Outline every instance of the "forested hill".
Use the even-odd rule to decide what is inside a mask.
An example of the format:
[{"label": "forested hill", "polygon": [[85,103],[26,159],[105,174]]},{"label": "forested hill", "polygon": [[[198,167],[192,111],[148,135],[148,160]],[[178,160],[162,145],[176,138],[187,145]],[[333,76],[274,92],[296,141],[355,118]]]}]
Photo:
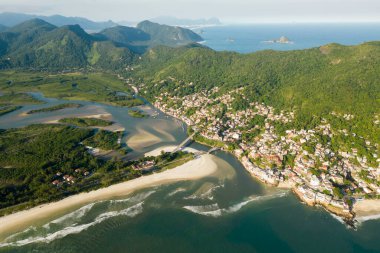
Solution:
[{"label": "forested hill", "polygon": [[[113,70],[121,69],[131,63],[137,54],[141,54],[147,49],[156,45],[177,46],[184,45],[199,40],[192,31],[186,29],[164,26],[148,22],[144,26],[145,31],[136,28],[122,27],[109,28],[98,34],[88,34],[78,25],[69,25],[57,27],[41,19],[33,19],[7,29],[0,33],[0,68],[23,68],[57,70],[79,68],[99,68]],[[163,26],[163,30],[157,34],[148,29],[150,24],[159,30]]]},{"label": "forested hill", "polygon": [[173,47],[183,46],[192,43],[202,41],[202,37],[190,30],[179,27],[175,27],[164,25],[162,25],[148,21],[144,21],[139,23],[136,28],[123,26],[118,26],[106,29],[95,35],[94,36],[100,39],[105,39],[126,47],[137,53],[144,53],[146,49],[161,45]]},{"label": "forested hill", "polygon": [[143,21],[137,25],[137,28],[151,35],[152,43],[154,45],[167,45],[172,46],[183,45],[188,44],[192,42],[199,42],[203,40],[203,38],[197,34],[192,31],[191,30],[179,27],[175,27],[166,25],[162,25],[148,21]]},{"label": "forested hill", "polygon": [[[241,54],[229,52],[218,52],[205,48],[173,49],[160,47],[149,50],[135,69],[135,75],[143,79],[147,86],[147,93],[154,101],[154,96],[166,92],[172,95],[177,95],[181,96],[218,87],[220,88],[219,95],[240,87],[245,87],[242,92],[248,100],[262,102],[280,109],[296,110],[298,114],[308,117],[323,115],[333,112],[356,114],[359,122],[373,125],[374,117],[380,114],[380,42],[371,42],[356,46],[344,46],[336,44],[331,44],[317,48],[305,50],[280,52],[276,51],[263,51],[250,54]],[[358,118],[365,117],[364,121]],[[368,126],[363,126],[364,130]]]}]

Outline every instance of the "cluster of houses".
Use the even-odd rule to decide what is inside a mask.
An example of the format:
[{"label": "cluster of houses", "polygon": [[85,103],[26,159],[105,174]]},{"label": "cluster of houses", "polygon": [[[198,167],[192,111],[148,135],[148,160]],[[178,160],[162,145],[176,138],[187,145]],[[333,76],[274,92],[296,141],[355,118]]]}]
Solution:
[{"label": "cluster of houses", "polygon": [[75,169],[73,174],[64,174],[61,172],[57,172],[54,177],[54,180],[52,181],[52,185],[59,187],[65,184],[67,184],[71,185],[76,183],[78,179],[82,178],[83,177],[87,177],[91,174],[88,171],[83,169],[78,168],[76,169]]},{"label": "cluster of houses", "polygon": [[[289,129],[280,134],[275,128],[274,123],[286,123],[294,121],[294,112],[276,111],[271,107],[261,103],[251,103],[248,109],[233,112],[231,105],[238,94],[244,98],[243,92],[239,89],[227,93],[221,96],[214,96],[219,91],[217,87],[212,90],[205,91],[182,97],[170,97],[168,93],[164,93],[156,98],[155,106],[166,113],[183,121],[206,138],[227,143],[232,142],[236,143],[234,153],[249,172],[263,182],[273,185],[285,184],[291,187],[297,195],[307,203],[311,205],[319,204],[334,212],[345,216],[350,215],[350,204],[366,195],[374,197],[380,195],[380,161],[376,153],[372,154],[377,160],[377,167],[371,167],[366,158],[359,155],[357,149],[333,151],[330,142],[325,143],[320,140],[322,135],[330,139],[336,134],[349,134],[346,129],[333,129],[325,119],[314,129],[303,130]],[[265,119],[263,124],[252,126],[249,121],[258,115]],[[260,130],[258,135],[252,140],[245,140],[242,136],[255,130]],[[346,120],[350,120],[355,116],[346,114],[340,116]],[[378,144],[372,144],[366,140],[366,145],[376,150]],[[225,110],[221,118],[221,110]]]},{"label": "cluster of houses", "polygon": [[146,161],[136,164],[132,166],[134,170],[137,170],[143,172],[149,172],[153,170],[154,170],[155,166],[156,166],[156,164],[154,160],[150,160]]}]

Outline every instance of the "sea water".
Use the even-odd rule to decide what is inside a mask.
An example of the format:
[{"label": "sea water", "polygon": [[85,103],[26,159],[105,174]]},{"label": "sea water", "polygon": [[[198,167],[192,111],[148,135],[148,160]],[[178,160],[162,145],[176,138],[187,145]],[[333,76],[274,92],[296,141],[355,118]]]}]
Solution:
[{"label": "sea water", "polygon": [[[203,44],[215,50],[222,51],[234,51],[242,53],[249,53],[264,50],[294,50],[311,48],[320,46],[331,43],[338,43],[344,45],[356,45],[364,42],[380,40],[380,23],[338,23],[316,24],[312,23],[306,24],[301,24],[293,23],[291,24],[268,24],[246,25],[227,25],[203,28],[194,30],[204,38]],[[275,43],[268,43],[268,41],[279,39],[282,35],[286,37],[292,42],[287,44]]]}]

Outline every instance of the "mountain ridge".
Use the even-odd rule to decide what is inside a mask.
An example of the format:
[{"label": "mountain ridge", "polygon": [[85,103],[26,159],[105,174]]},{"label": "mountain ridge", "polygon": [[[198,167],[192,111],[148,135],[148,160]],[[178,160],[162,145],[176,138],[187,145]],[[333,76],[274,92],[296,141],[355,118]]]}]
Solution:
[{"label": "mountain ridge", "polygon": [[4,12],[0,14],[0,24],[5,25],[3,26],[11,27],[26,21],[37,18],[43,20],[56,26],[71,25],[78,24],[86,30],[99,30],[118,25],[112,21],[100,22],[96,22],[85,18],[79,17],[67,17],[60,15],[45,16],[39,15],[35,15],[19,13],[8,12]]}]

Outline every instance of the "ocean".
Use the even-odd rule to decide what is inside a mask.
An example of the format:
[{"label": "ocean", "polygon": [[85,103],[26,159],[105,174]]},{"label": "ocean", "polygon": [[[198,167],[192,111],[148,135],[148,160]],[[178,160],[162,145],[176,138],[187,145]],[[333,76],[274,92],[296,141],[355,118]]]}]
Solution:
[{"label": "ocean", "polygon": [[[204,38],[203,44],[217,51],[235,51],[241,53],[249,53],[264,50],[296,50],[317,47],[331,43],[338,43],[344,45],[356,45],[364,42],[380,40],[380,23],[370,23],[314,24],[271,24],[249,25],[229,25],[209,27],[194,30]],[[287,37],[292,43],[285,44],[275,43],[268,43],[267,41],[278,39],[282,36]]]}]

